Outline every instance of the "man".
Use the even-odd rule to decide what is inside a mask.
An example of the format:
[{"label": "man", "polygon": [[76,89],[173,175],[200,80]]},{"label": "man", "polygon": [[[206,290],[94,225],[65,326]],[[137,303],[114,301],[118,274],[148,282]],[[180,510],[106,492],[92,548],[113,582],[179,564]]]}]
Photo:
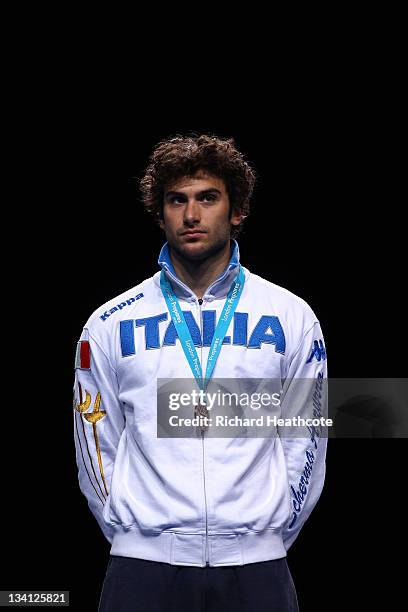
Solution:
[{"label": "man", "polygon": [[[292,611],[298,609],[295,589],[286,560],[287,552],[319,498],[325,475],[326,439],[310,429],[307,436],[212,437],[205,392],[210,378],[279,380],[290,397],[293,379],[323,380],[326,372],[326,356],[319,322],[305,301],[241,267],[236,238],[248,213],[256,176],[232,140],[205,135],[195,135],[169,139],[156,145],[141,185],[144,204],[157,220],[167,238],[159,257],[160,272],[96,310],[87,323],[78,344],[74,398],[75,437],[80,486],[105,536],[111,544],[110,558],[100,601],[99,612],[183,610],[217,612]],[[158,380],[191,379],[203,393],[191,416],[201,417],[192,437],[158,437]],[[291,402],[282,401],[281,411],[302,412],[306,401],[291,394]]]}]

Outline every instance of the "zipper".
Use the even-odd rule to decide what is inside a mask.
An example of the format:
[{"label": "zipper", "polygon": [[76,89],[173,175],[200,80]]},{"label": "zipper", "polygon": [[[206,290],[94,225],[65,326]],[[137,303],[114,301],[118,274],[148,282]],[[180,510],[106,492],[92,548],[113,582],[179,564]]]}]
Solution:
[{"label": "zipper", "polygon": [[[208,534],[208,520],[207,501],[206,486],[205,463],[205,451],[204,438],[205,434],[203,430],[201,430],[202,452],[203,481],[205,508],[205,557],[206,565],[209,565],[209,557]],[[202,372],[203,370],[203,333],[202,316],[202,312],[201,307],[203,303],[203,299],[200,298],[198,299],[199,311],[200,328],[201,338],[200,357]]]},{"label": "zipper", "polygon": [[[206,487],[205,464],[205,448],[204,441],[205,433],[202,429],[201,433],[202,449],[203,484],[204,491],[205,513],[205,554],[206,566],[209,566],[209,557],[208,534],[208,519],[207,498]],[[201,339],[200,356],[201,367],[203,372],[203,335],[202,312],[201,307],[204,301],[202,298],[198,298],[195,295],[195,300],[198,305],[200,326]],[[206,294],[219,282],[225,279],[231,269],[229,265],[224,273],[207,288]],[[188,292],[193,293],[190,288],[171,273],[171,272],[166,265],[166,271],[170,277],[172,279],[188,291]]]}]

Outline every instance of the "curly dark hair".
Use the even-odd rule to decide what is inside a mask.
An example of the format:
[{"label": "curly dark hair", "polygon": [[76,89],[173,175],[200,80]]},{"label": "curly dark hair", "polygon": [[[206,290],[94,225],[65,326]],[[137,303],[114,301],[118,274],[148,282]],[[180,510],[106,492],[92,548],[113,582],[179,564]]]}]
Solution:
[{"label": "curly dark hair", "polygon": [[[140,181],[140,187],[144,208],[155,217],[157,221],[163,218],[163,206],[164,190],[167,184],[185,176],[192,177],[201,171],[212,175],[223,180],[231,203],[230,218],[233,210],[241,212],[245,219],[250,213],[250,202],[254,187],[256,178],[255,172],[237,149],[233,138],[221,138],[214,135],[192,133],[184,136],[180,135],[160,141],[154,148],[144,175]],[[238,226],[231,226],[231,237],[236,239],[242,228],[242,223]]]}]

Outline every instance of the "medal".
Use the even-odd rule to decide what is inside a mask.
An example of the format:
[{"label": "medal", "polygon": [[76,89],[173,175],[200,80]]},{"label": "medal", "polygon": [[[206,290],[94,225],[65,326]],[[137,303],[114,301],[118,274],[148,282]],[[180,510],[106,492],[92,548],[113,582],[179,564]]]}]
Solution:
[{"label": "medal", "polygon": [[207,408],[204,404],[200,403],[199,404],[195,406],[194,413],[195,417],[199,417],[200,418],[200,422],[199,429],[203,432],[208,429],[208,425],[204,419],[210,417],[210,414]]}]

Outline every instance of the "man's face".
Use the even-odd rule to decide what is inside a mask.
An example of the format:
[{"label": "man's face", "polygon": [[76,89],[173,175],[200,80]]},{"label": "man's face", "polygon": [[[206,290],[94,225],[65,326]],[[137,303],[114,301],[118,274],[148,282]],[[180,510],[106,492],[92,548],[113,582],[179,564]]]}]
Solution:
[{"label": "man's face", "polygon": [[164,230],[170,246],[179,254],[187,259],[194,260],[203,260],[223,249],[230,238],[231,224],[238,225],[242,218],[240,213],[233,212],[229,219],[230,202],[224,181],[217,177],[201,172],[192,177],[184,177],[166,185],[164,192],[163,218],[160,222],[160,227]]}]

